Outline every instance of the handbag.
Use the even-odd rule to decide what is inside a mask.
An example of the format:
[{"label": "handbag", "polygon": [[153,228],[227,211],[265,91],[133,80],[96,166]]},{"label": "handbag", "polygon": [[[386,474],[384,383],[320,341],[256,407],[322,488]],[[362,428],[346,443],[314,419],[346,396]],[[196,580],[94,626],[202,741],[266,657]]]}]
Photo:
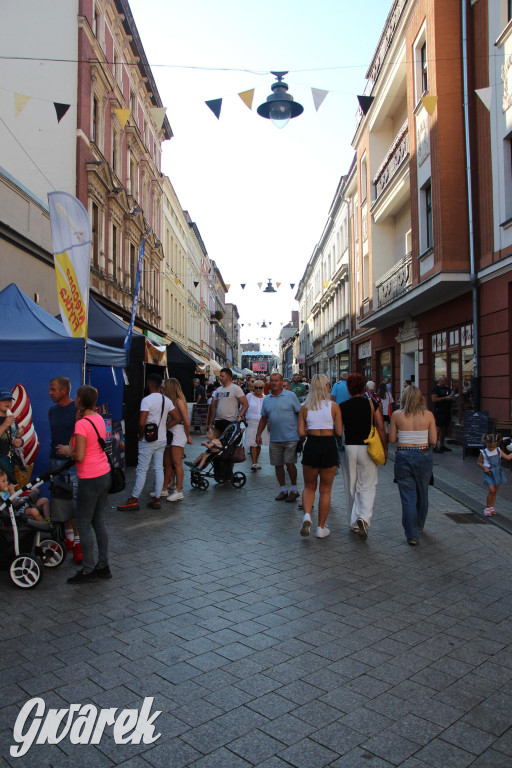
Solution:
[{"label": "handbag", "polygon": [[235,463],[241,463],[246,461],[246,457],[245,450],[243,445],[238,445],[234,450],[232,456],[232,461]]},{"label": "handbag", "polygon": [[380,466],[385,465],[386,458],[382,442],[374,423],[374,407],[370,397],[371,417],[371,425],[370,432],[367,439],[363,441],[368,447],[368,454],[375,465]]},{"label": "handbag", "polygon": [[106,443],[100,436],[98,431],[94,423],[89,418],[85,417],[85,418],[93,427],[97,435],[99,444],[103,451],[104,451],[108,461],[110,469],[111,483],[109,490],[109,494],[115,494],[124,490],[126,486],[126,481],[124,471],[119,467],[113,465],[111,457],[106,450]]},{"label": "handbag", "polygon": [[144,429],[144,437],[147,442],[154,442],[158,440],[158,433],[160,424],[162,420],[163,413],[165,400],[164,396],[162,394],[162,404],[161,415],[159,424],[151,422],[145,424]]}]

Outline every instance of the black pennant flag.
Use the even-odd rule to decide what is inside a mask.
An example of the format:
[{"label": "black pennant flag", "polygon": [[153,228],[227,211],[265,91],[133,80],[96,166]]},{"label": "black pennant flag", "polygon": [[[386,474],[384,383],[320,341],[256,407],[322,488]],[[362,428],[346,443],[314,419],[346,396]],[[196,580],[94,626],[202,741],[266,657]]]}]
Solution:
[{"label": "black pennant flag", "polygon": [[246,285],[247,284],[240,284],[242,289],[245,289]]},{"label": "black pennant flag", "polygon": [[58,123],[60,123],[61,119],[64,117],[68,110],[69,110],[70,106],[69,104],[55,103],[54,104],[54,105],[56,112]]},{"label": "black pennant flag", "polygon": [[199,282],[198,281],[194,281],[194,287],[197,288],[199,284]]},{"label": "black pennant flag", "polygon": [[222,106],[222,98],[211,100],[205,102],[206,104],[211,110],[219,120]]},{"label": "black pennant flag", "polygon": [[295,285],[294,283],[290,283],[290,287],[293,291],[293,289]]},{"label": "black pennant flag", "polygon": [[365,116],[367,114],[373,101],[374,101],[374,97],[370,96],[358,95],[357,98],[362,111]]}]

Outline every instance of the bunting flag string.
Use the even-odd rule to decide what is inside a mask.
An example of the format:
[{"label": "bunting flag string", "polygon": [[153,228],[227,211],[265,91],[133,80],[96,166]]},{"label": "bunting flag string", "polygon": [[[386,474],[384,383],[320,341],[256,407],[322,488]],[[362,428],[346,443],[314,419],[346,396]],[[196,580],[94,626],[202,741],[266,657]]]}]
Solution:
[{"label": "bunting flag string", "polygon": [[15,113],[15,117],[17,117],[29,101],[31,97],[20,94],[14,93]]},{"label": "bunting flag string", "polygon": [[54,107],[56,112],[57,118],[58,124],[66,114],[70,108],[71,104],[65,104],[54,102]]},{"label": "bunting flag string", "polygon": [[247,284],[240,284],[242,289],[245,289],[246,285]]},{"label": "bunting flag string", "polygon": [[320,107],[327,95],[328,95],[329,91],[324,90],[316,88],[311,88],[311,89],[315,110],[317,113]]},{"label": "bunting flag string", "polygon": [[197,281],[193,281],[194,287],[197,288],[199,284],[199,282]]},{"label": "bunting flag string", "polygon": [[130,116],[130,109],[114,109],[114,113],[121,124],[121,128],[124,128]]},{"label": "bunting flag string", "polygon": [[252,106],[255,89],[254,88],[237,94],[239,97],[250,110],[252,109]]},{"label": "bunting flag string", "polygon": [[276,282],[276,288],[279,288],[281,284],[281,282]]},{"label": "bunting flag string", "polygon": [[421,101],[429,115],[432,116],[435,110],[438,98],[437,96],[425,96],[421,97]]},{"label": "bunting flag string", "polygon": [[491,87],[487,87],[483,88],[477,89],[476,88],[475,93],[490,112],[491,107],[493,88]]},{"label": "bunting flag string", "polygon": [[371,96],[358,95],[357,98],[362,111],[364,116],[367,114],[375,97]]},{"label": "bunting flag string", "polygon": [[260,290],[261,290],[263,282],[262,284],[262,282],[258,282],[257,285]]},{"label": "bunting flag string", "polygon": [[222,98],[205,101],[205,103],[213,113],[219,120],[222,106]]}]

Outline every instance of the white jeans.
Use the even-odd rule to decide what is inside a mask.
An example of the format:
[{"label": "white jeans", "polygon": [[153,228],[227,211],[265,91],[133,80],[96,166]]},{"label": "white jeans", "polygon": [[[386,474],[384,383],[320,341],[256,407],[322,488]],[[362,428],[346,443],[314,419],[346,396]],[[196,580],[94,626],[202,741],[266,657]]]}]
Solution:
[{"label": "white jeans", "polygon": [[154,495],[159,499],[163,484],[164,479],[163,458],[164,452],[166,445],[166,440],[147,443],[144,439],[138,443],[138,461],[136,469],[136,478],[135,485],[132,492],[132,497],[139,498],[145,485],[146,476],[152,459],[155,473],[155,490]]},{"label": "white jeans", "polygon": [[373,463],[368,454],[367,445],[346,445],[342,457],[342,465],[348,509],[348,520],[351,527],[355,526],[358,518],[362,518],[369,526],[371,522],[373,507],[378,479],[378,473],[377,466]]}]

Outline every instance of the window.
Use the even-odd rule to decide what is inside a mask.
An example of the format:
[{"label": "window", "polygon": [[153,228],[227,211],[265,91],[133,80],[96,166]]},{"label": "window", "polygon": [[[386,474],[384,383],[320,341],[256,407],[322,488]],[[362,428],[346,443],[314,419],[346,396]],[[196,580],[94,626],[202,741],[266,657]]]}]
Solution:
[{"label": "window", "polygon": [[92,123],[91,136],[94,143],[98,144],[99,132],[99,103],[97,97],[93,95],[92,112]]},{"label": "window", "polygon": [[112,134],[112,171],[118,175],[120,174],[119,153],[119,146],[117,130],[113,129]]},{"label": "window", "polygon": [[136,160],[133,154],[130,153],[130,192],[134,197],[138,197],[138,168]]},{"label": "window", "polygon": [[118,240],[119,234],[117,227],[114,225],[112,225],[112,244],[111,248],[112,262],[112,275],[113,279],[117,282],[119,276],[118,274],[118,270],[119,244]]},{"label": "window", "polygon": [[428,91],[428,71],[427,56],[426,43],[425,41],[421,47],[420,53],[421,75],[421,80],[422,92],[424,93]]},{"label": "window", "polygon": [[432,199],[431,184],[429,183],[425,188],[425,214],[426,236],[426,248],[428,249],[433,247],[433,237],[432,214]]},{"label": "window", "polygon": [[99,207],[94,203],[92,203],[92,214],[91,218],[92,230],[92,263],[94,268],[99,269],[100,238],[100,226]]},{"label": "window", "polygon": [[130,108],[131,116],[134,121],[136,121],[137,113],[137,100],[136,95],[134,91],[130,91]]},{"label": "window", "polygon": [[361,203],[363,203],[367,196],[367,166],[366,155],[361,161]]},{"label": "window", "polygon": [[507,0],[507,20],[510,21],[512,20],[512,0]]}]

